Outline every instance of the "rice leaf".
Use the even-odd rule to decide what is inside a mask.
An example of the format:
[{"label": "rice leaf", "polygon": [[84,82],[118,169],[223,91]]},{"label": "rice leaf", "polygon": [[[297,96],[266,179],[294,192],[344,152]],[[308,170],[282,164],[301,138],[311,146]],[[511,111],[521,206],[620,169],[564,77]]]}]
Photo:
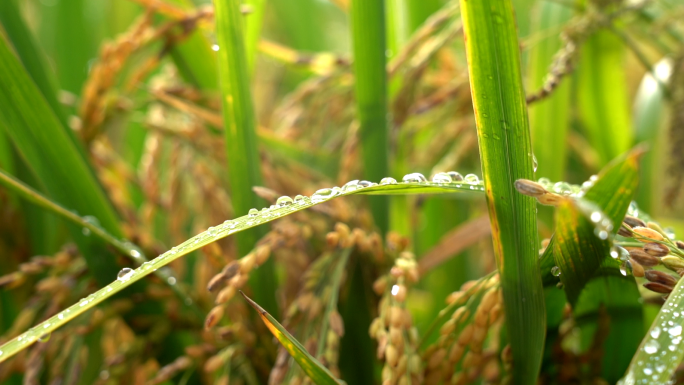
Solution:
[{"label": "rice leaf", "polygon": [[242,295],[248,302],[259,314],[262,320],[269,330],[295,360],[314,383],[318,385],[339,385],[344,382],[336,379],[331,372],[310,354],[278,321],[260,306],[240,291]]},{"label": "rice leaf", "polygon": [[684,317],[680,316],[684,304],[684,280],[680,279],[662,307],[639,346],[637,352],[633,357],[624,378],[618,383],[625,385],[642,384],[669,384],[677,368],[684,357],[684,349],[682,343],[682,331],[684,327]]},{"label": "rice leaf", "polygon": [[644,75],[635,98],[633,126],[636,143],[648,143],[650,150],[642,158],[640,179],[641,183],[637,191],[636,200],[641,208],[650,213],[656,213],[659,199],[657,195],[660,188],[658,181],[665,177],[662,165],[666,164],[665,160],[667,152],[657,150],[663,148],[667,148],[666,140],[667,134],[667,118],[668,112],[664,87],[668,82],[673,65],[671,58],[664,58],[654,66],[656,77],[648,72]]},{"label": "rice leaf", "polygon": [[[252,193],[252,187],[263,185],[262,180],[256,133],[256,120],[250,87],[250,77],[247,60],[245,56],[245,46],[243,28],[243,16],[240,10],[240,2],[236,0],[216,0],[214,3],[217,38],[220,48],[218,52],[219,76],[223,114],[226,149],[231,190],[231,201],[235,212],[246,212],[251,208],[259,206],[263,201]],[[277,313],[277,303],[275,299],[276,280],[272,261],[270,259],[258,269],[253,279],[259,285],[253,285],[255,298],[272,313]],[[249,252],[263,233],[263,229],[256,229],[242,234],[237,239],[238,252],[243,255]]]},{"label": "rice leaf", "polygon": [[578,97],[581,117],[586,134],[592,146],[598,153],[604,165],[612,159],[627,151],[632,142],[625,76],[624,63],[625,50],[619,37],[609,31],[601,30],[592,35],[583,45],[579,67],[579,93]]},{"label": "rice leaf", "polygon": [[279,218],[325,202],[331,199],[343,196],[366,194],[381,194],[384,190],[391,194],[406,193],[466,193],[470,192],[481,193],[481,185],[476,189],[471,190],[470,186],[456,183],[444,184],[429,182],[410,182],[401,184],[379,185],[341,192],[341,188],[329,189],[321,189],[311,197],[297,197],[291,201],[282,201],[276,208],[258,212],[253,212],[233,220],[227,220],[222,224],[208,229],[135,269],[122,270],[117,280],[19,336],[0,346],[0,363],[31,345],[41,336],[52,332],[84,312],[100,303],[141,279],[147,275],[179,258],[227,236],[264,224]]},{"label": "rice leaf", "polygon": [[540,277],[537,247],[537,227],[534,199],[517,193],[512,184],[519,178],[531,179],[533,175],[533,159],[525,96],[521,75],[519,46],[511,0],[477,1],[461,0],[461,6],[472,95],[478,134],[481,159],[496,259],[501,278],[507,329],[513,358],[513,382],[517,384],[536,384],[544,347],[546,315],[544,308],[544,294]]},{"label": "rice leaf", "polygon": [[[614,192],[622,190],[621,183],[633,191],[638,182],[638,161],[644,153],[644,148],[639,147],[614,160],[603,169],[596,177],[591,186],[586,189],[583,199],[593,202],[614,224],[613,235],[619,230],[618,224],[620,224],[631,201],[631,194],[619,194]],[[555,234],[541,257],[540,261],[544,286],[555,285],[558,280],[551,273],[551,268],[556,265],[553,253],[556,240]]]},{"label": "rice leaf", "polygon": [[[350,12],[354,58],[355,92],[360,141],[361,141],[365,177],[371,180],[379,180],[388,174],[389,151],[387,121],[387,82],[386,59],[385,14],[384,0],[352,0]],[[370,199],[372,213],[376,223],[383,234],[388,231],[389,221],[389,201],[385,198]]]},{"label": "rice leaf", "polygon": [[[530,123],[532,134],[534,153],[538,162],[537,176],[549,178],[551,180],[562,180],[566,162],[566,136],[570,121],[570,94],[571,88],[567,78],[546,98],[535,103],[530,106]],[[533,24],[537,34],[542,34],[545,38],[533,47],[529,54],[530,66],[528,87],[533,92],[543,87],[548,75],[555,55],[561,47],[561,41],[558,33],[572,16],[572,7],[553,1],[543,0],[537,3]]]},{"label": "rice leaf", "polygon": [[[0,124],[26,163],[46,190],[53,201],[75,210],[82,215],[88,215],[96,217],[102,227],[115,237],[122,238],[122,233],[114,210],[92,172],[82,153],[68,133],[68,128],[64,127],[36,85],[11,49],[5,36],[0,36],[0,106]],[[72,237],[78,245],[88,264],[89,268],[98,282],[103,285],[109,282],[113,272],[118,270],[114,256],[108,249],[106,244],[98,239],[84,235],[80,227],[68,226]]]},{"label": "rice leaf", "polygon": [[[613,234],[620,225],[637,186],[638,174],[638,160],[642,153],[641,149],[637,149],[613,162],[598,178],[582,198],[568,198],[556,208],[554,241],[549,247],[560,273],[560,278],[569,303],[573,306],[573,314],[581,332],[581,350],[602,348],[604,352],[600,363],[602,378],[612,383],[621,377],[639,343],[639,334],[632,331],[643,329],[643,315],[639,301],[640,297],[634,278],[621,274],[619,262],[610,258],[611,246],[608,233],[597,237],[597,230],[603,229],[600,224],[605,220],[613,224]],[[591,345],[598,343],[602,346]]]}]

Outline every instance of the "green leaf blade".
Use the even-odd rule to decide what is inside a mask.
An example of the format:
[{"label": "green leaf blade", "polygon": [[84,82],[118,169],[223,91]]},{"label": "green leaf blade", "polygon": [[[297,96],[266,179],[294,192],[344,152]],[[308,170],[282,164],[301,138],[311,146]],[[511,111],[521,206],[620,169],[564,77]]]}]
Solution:
[{"label": "green leaf blade", "polygon": [[[243,17],[240,11],[240,2],[236,0],[214,0],[217,38],[220,48],[218,52],[219,75],[228,166],[228,177],[231,187],[231,199],[234,211],[243,213],[260,205],[264,202],[252,193],[252,187],[262,185],[262,179],[256,132],[257,125],[250,87],[250,73],[245,52]],[[271,312],[277,312],[277,303],[275,297],[276,283],[273,262],[269,260],[254,275],[253,282],[259,282],[254,288],[255,298]],[[237,240],[238,252],[243,255],[249,252],[264,233],[263,228],[242,233]]]},{"label": "green leaf blade", "polygon": [[514,181],[521,178],[533,179],[533,161],[527,110],[521,75],[519,46],[511,1],[499,0],[486,2],[462,0],[461,4],[472,96],[476,118],[481,159],[491,223],[495,254],[501,278],[507,329],[514,363],[513,382],[520,384],[534,384],[537,380],[544,346],[546,317],[544,309],[544,294],[540,277],[537,250],[537,228],[534,199],[515,192]]},{"label": "green leaf blade", "polygon": [[[58,203],[78,211],[79,215],[91,215],[97,218],[103,228],[113,235],[120,238],[122,234],[118,221],[118,217],[81,152],[43,96],[18,59],[11,50],[8,42],[4,36],[0,36],[0,103],[3,107],[0,111],[0,123],[20,154],[52,198]],[[118,270],[114,257],[103,242],[83,235],[81,228],[69,226],[72,237],[78,245],[96,279],[100,284],[105,285]]]},{"label": "green leaf blade", "polygon": [[339,385],[343,383],[336,379],[330,371],[311,355],[307,351],[302,344],[293,337],[278,321],[260,306],[240,291],[242,295],[248,302],[259,314],[262,320],[269,330],[295,360],[314,383],[318,385]]}]

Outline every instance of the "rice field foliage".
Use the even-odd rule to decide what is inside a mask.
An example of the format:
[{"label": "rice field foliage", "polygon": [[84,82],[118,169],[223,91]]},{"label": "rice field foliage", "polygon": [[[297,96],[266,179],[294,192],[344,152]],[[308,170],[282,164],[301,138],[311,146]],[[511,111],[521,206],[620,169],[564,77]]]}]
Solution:
[{"label": "rice field foliage", "polygon": [[0,379],[2,384],[473,384],[684,384],[681,278],[684,274],[683,168],[684,44],[683,4],[675,1],[432,0],[428,1],[198,0],[5,0],[0,3]]}]

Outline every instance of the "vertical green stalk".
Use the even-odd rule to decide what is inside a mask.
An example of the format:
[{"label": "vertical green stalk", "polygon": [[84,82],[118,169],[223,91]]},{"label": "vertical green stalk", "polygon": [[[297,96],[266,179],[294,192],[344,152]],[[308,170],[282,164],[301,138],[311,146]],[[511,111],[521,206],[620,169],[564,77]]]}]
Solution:
[{"label": "vertical green stalk", "polygon": [[534,199],[516,193],[513,184],[518,178],[533,178],[532,150],[524,89],[522,83],[519,45],[511,0],[495,0],[485,1],[461,0],[462,14],[472,95],[477,127],[482,168],[490,217],[495,254],[503,292],[507,331],[513,358],[513,384],[536,384],[544,346],[546,317],[543,292],[538,261],[537,228]]},{"label": "vertical green stalk", "polygon": [[[566,137],[570,121],[570,85],[567,78],[556,89],[550,96],[530,106],[530,122],[532,133],[534,153],[538,161],[537,177],[546,177],[553,181],[563,180],[563,173],[565,166],[567,142]],[[561,41],[558,35],[564,24],[573,16],[572,8],[554,1],[541,1],[534,16],[533,27],[535,32],[544,35],[545,39],[534,46],[530,52],[529,90],[533,92],[539,89],[543,86],[555,54],[561,47]]]},{"label": "vertical green stalk", "polygon": [[245,37],[247,61],[250,69],[253,73],[255,67],[256,55],[258,50],[258,46],[262,24],[266,0],[247,0],[245,3],[251,7],[250,12],[246,17],[246,26]]},{"label": "vertical green stalk", "polygon": [[648,72],[644,75],[635,98],[633,117],[633,128],[636,143],[648,143],[650,150],[641,157],[640,180],[641,182],[637,191],[636,200],[640,208],[652,214],[658,213],[660,204],[658,197],[661,186],[658,181],[664,178],[662,167],[668,154],[664,151],[657,150],[667,148],[668,106],[665,87],[669,82],[672,66],[672,59],[664,58],[654,66],[655,76]]},{"label": "vertical green stalk", "polygon": [[579,99],[580,113],[588,139],[599,154],[603,165],[628,150],[632,142],[624,60],[625,49],[619,37],[607,30],[597,32],[587,40],[582,49],[579,73]]},{"label": "vertical green stalk", "polygon": [[409,30],[413,33],[427,20],[427,18],[442,7],[444,2],[440,0],[407,0],[406,2],[408,25]]},{"label": "vertical green stalk", "polygon": [[[256,134],[256,121],[250,88],[250,79],[245,48],[242,17],[239,0],[215,0],[216,33],[220,48],[218,52],[219,82],[222,95],[223,114],[226,137],[226,146],[233,210],[238,215],[243,215],[251,208],[263,206],[264,202],[252,193],[252,187],[262,185],[262,180]],[[251,281],[255,299],[272,314],[277,314],[277,306],[275,298],[275,280],[273,263],[270,259],[251,276]],[[260,227],[240,234],[237,238],[238,252],[243,255],[248,253],[255,245],[260,236],[265,232]]]},{"label": "vertical green stalk", "polygon": [[[387,115],[387,89],[385,23],[384,6],[383,0],[351,0],[351,24],[354,59],[355,85],[355,91],[358,119],[360,126],[359,130],[362,147],[365,177],[376,182],[388,175]],[[376,224],[384,234],[388,228],[388,200],[384,197],[370,197],[371,208]]]},{"label": "vertical green stalk", "polygon": [[57,30],[54,35],[56,43],[55,58],[57,73],[61,88],[76,94],[80,94],[88,73],[89,61],[97,56],[96,42],[97,36],[93,36],[87,21],[86,0],[60,0],[57,4]]}]

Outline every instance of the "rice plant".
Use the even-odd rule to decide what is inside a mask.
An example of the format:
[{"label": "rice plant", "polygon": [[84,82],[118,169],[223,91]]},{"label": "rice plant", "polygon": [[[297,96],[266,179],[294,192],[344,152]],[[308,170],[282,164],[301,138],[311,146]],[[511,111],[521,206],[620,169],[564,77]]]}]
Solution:
[{"label": "rice plant", "polygon": [[684,5],[677,1],[429,0],[249,0],[2,0],[0,4],[0,384],[397,384],[684,384],[684,283],[684,191],[684,131]]}]

